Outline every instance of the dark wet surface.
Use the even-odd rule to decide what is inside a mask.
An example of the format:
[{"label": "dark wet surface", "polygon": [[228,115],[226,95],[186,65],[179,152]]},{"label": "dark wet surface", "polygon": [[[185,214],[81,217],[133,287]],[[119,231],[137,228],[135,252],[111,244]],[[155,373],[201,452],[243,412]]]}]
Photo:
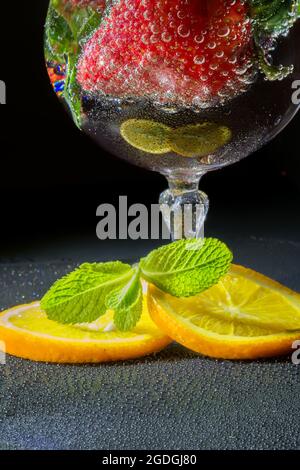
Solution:
[{"label": "dark wet surface", "polygon": [[[293,364],[290,357],[261,361],[241,362],[219,361],[198,356],[177,345],[172,345],[164,351],[155,356],[124,363],[88,366],[41,364],[8,356],[6,365],[0,366],[0,449],[300,449],[300,379],[300,367]],[[300,291],[300,244],[294,241],[249,238],[242,240],[232,240],[232,247],[236,255],[236,261],[257,269]],[[39,263],[26,263],[0,264],[0,291],[1,309],[39,298],[56,278],[74,268],[74,263],[63,262]]]}]

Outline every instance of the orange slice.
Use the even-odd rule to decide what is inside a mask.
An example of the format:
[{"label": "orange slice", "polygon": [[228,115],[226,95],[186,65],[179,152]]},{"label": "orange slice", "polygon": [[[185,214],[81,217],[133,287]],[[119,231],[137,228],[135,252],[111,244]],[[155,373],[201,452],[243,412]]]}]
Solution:
[{"label": "orange slice", "polygon": [[194,351],[211,357],[229,359],[250,359],[280,355],[290,353],[293,342],[300,339],[300,295],[272,280],[252,270],[233,265],[230,272],[216,285],[199,295],[189,298],[176,298],[164,293],[155,287],[150,285],[148,292],[148,306],[152,319],[163,332],[179,343]]},{"label": "orange slice", "polygon": [[72,326],[60,324],[48,319],[38,302],[27,305],[22,305],[0,313],[0,341],[4,342],[6,353],[16,356],[37,361],[63,363],[93,363],[131,359],[151,354],[162,349],[170,343],[171,339],[159,330],[150,318],[145,303],[141,320],[133,330],[125,333],[117,331],[111,328],[113,316],[113,312],[109,311],[97,321],[88,325],[83,324]]}]

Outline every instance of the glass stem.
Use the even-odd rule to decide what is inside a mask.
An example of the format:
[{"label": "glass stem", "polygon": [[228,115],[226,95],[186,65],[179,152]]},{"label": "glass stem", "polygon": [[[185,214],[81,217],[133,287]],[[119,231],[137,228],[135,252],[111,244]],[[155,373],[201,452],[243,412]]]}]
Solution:
[{"label": "glass stem", "polygon": [[193,179],[184,179],[172,177],[168,177],[169,189],[163,192],[160,197],[160,207],[164,220],[173,240],[196,238],[204,238],[204,223],[209,207],[209,201],[207,195],[199,190],[199,183],[202,175],[198,176]]}]

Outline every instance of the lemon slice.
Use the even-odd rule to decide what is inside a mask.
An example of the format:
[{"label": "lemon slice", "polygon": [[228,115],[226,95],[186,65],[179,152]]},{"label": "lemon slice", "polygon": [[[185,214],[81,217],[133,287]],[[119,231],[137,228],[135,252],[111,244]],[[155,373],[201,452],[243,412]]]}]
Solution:
[{"label": "lemon slice", "polygon": [[1,313],[0,318],[0,341],[4,342],[7,353],[20,357],[38,361],[64,363],[92,363],[132,359],[156,352],[168,345],[171,341],[166,335],[159,330],[150,318],[145,303],[141,320],[133,330],[127,333],[116,331],[112,328],[113,313],[109,311],[95,323],[88,325],[69,326],[57,323],[48,319],[38,302],[32,304],[19,306]]},{"label": "lemon slice", "polygon": [[161,123],[149,120],[130,119],[126,121],[121,125],[120,132],[125,141],[134,147],[145,152],[156,154],[162,154],[170,152],[171,149],[168,137],[171,129],[167,126]]},{"label": "lemon slice", "polygon": [[300,338],[300,295],[270,279],[249,269],[233,265],[230,272],[216,285],[201,294],[191,298],[179,299],[164,293],[151,285],[148,294],[148,305],[151,316],[159,328],[172,338],[183,345],[192,350],[212,357],[232,359],[249,359],[274,356],[291,352],[292,343]]},{"label": "lemon slice", "polygon": [[131,119],[126,121],[121,125],[120,132],[125,141],[134,147],[145,152],[153,154],[163,154],[173,152],[185,157],[203,157],[214,153],[231,140],[232,136],[231,130],[225,126],[222,126],[212,122],[203,122],[198,124],[181,127],[173,129],[161,123],[149,120]]},{"label": "lemon slice", "polygon": [[189,125],[173,130],[172,135],[170,138],[171,145],[171,149],[182,156],[189,157],[203,157],[214,153],[231,140],[232,134],[229,128],[217,124],[212,122],[205,122],[194,125]]}]

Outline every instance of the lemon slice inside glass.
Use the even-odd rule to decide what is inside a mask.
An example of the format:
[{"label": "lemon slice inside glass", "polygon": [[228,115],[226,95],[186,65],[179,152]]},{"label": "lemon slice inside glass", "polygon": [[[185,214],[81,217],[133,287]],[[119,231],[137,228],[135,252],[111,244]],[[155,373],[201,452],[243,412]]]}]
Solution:
[{"label": "lemon slice inside glass", "polygon": [[134,147],[145,152],[153,154],[163,154],[171,151],[169,140],[169,134],[171,129],[167,126],[161,123],[149,120],[131,119],[126,121],[121,125],[120,132],[125,141]]},{"label": "lemon slice inside glass", "polygon": [[182,156],[189,157],[203,157],[214,153],[231,140],[232,136],[232,132],[228,127],[219,125],[212,122],[205,122],[194,125],[189,125],[175,129],[170,137],[171,149],[175,152]]},{"label": "lemon slice inside glass", "polygon": [[189,125],[173,129],[168,126],[161,123],[149,120],[131,119],[126,121],[121,125],[120,132],[125,141],[134,147],[142,151],[153,154],[163,154],[171,152],[177,153],[181,156],[195,158],[200,157],[204,157],[217,151],[232,139],[232,131],[227,127],[211,122],[204,122],[193,125]]}]

